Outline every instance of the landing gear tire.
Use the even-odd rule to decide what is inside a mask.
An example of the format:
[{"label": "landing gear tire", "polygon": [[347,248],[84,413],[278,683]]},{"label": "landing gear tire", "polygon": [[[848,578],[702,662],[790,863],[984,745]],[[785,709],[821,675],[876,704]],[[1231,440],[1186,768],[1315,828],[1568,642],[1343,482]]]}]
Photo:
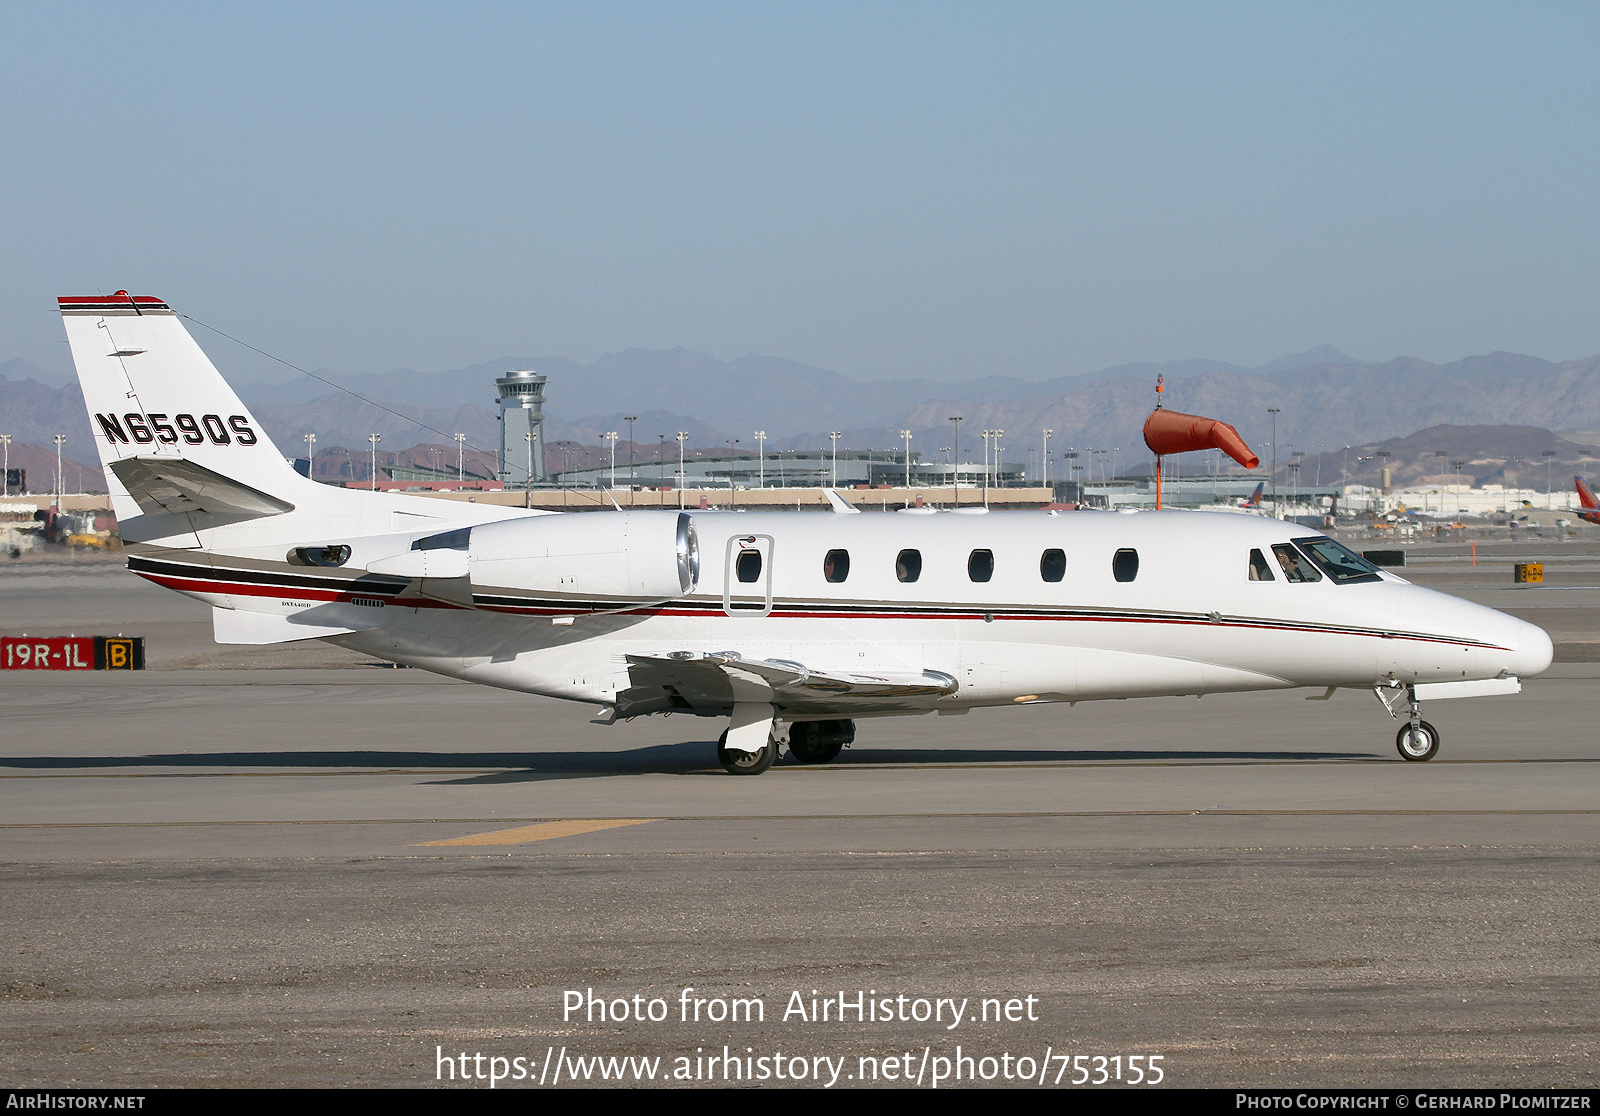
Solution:
[{"label": "landing gear tire", "polygon": [[1412,762],[1430,761],[1437,753],[1440,746],[1440,734],[1432,724],[1426,721],[1419,721],[1416,727],[1406,723],[1399,731],[1396,738],[1397,751],[1404,760]]},{"label": "landing gear tire", "polygon": [[730,775],[760,775],[771,767],[777,756],[777,744],[769,738],[763,750],[753,753],[731,750],[726,747],[727,732],[725,730],[718,739],[718,759]]},{"label": "landing gear tire", "polygon": [[791,738],[789,750],[796,760],[806,764],[816,764],[829,763],[838,757],[844,745],[839,741],[810,741],[798,742]]},{"label": "landing gear tire", "polygon": [[788,749],[798,762],[809,764],[819,764],[831,762],[838,757],[844,746],[853,742],[856,729],[852,720],[830,720],[826,721],[804,721],[793,724],[789,729]]}]

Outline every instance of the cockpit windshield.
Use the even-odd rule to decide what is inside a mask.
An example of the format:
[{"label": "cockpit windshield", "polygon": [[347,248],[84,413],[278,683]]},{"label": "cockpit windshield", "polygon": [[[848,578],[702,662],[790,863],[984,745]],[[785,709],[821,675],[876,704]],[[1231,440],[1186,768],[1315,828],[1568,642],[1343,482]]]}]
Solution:
[{"label": "cockpit windshield", "polygon": [[1294,539],[1295,544],[1333,581],[1340,584],[1348,584],[1383,580],[1376,566],[1333,539],[1323,536]]}]

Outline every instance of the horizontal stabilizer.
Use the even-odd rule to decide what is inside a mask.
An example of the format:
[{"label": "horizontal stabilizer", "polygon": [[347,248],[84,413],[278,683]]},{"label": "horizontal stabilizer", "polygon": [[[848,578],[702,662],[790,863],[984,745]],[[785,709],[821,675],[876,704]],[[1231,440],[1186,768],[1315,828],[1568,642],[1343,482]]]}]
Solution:
[{"label": "horizontal stabilizer", "polygon": [[294,505],[222,475],[190,460],[168,457],[136,456],[110,462],[109,467],[145,515],[196,512],[237,520],[273,516],[294,510]]}]

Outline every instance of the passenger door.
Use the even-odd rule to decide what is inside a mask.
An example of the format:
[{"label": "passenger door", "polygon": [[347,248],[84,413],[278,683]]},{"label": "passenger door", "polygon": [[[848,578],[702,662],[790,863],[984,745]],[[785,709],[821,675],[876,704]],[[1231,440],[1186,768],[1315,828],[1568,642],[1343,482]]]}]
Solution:
[{"label": "passenger door", "polygon": [[772,576],[774,541],[771,535],[743,535],[729,538],[726,545],[724,575],[723,609],[727,615],[763,617],[771,613],[773,605]]}]

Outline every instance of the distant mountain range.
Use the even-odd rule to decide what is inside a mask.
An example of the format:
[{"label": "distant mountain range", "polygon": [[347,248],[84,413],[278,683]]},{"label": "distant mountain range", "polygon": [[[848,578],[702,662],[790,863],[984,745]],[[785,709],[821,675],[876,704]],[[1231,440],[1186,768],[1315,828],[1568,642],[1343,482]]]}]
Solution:
[{"label": "distant mountain range", "polygon": [[[315,434],[318,451],[338,446],[365,448],[368,433],[381,434],[384,449],[450,442],[454,432],[466,433],[469,444],[492,450],[496,440],[493,378],[515,368],[533,368],[549,376],[546,440],[597,446],[606,430],[627,436],[626,414],[634,414],[640,457],[680,430],[690,431],[690,446],[718,450],[737,437],[740,450],[755,450],[754,430],[766,430],[768,450],[825,448],[829,429],[842,431],[841,448],[899,448],[902,430],[912,430],[912,451],[931,457],[954,444],[951,416],[960,415],[961,456],[983,459],[982,430],[1001,430],[1005,460],[1025,463],[1049,427],[1051,455],[1102,449],[1123,469],[1146,456],[1138,433],[1155,400],[1155,376],[1166,377],[1165,406],[1231,421],[1264,459],[1271,460],[1272,422],[1267,408],[1276,408],[1280,464],[1298,449],[1314,459],[1444,424],[1459,427],[1507,425],[1565,431],[1600,429],[1600,357],[1561,363],[1499,352],[1439,365],[1411,358],[1366,363],[1324,346],[1249,369],[1209,360],[1127,365],[1084,376],[1035,381],[995,376],[959,382],[916,380],[866,382],[780,358],[749,356],[726,362],[692,350],[627,350],[585,365],[561,358],[508,358],[446,373],[400,372],[331,378],[401,415],[313,381],[239,384],[240,393],[287,456],[304,456],[306,434]],[[16,360],[0,365],[0,432],[45,446],[54,432],[68,435],[68,452],[92,460],[92,437],[77,386],[53,387],[43,369]]]}]

